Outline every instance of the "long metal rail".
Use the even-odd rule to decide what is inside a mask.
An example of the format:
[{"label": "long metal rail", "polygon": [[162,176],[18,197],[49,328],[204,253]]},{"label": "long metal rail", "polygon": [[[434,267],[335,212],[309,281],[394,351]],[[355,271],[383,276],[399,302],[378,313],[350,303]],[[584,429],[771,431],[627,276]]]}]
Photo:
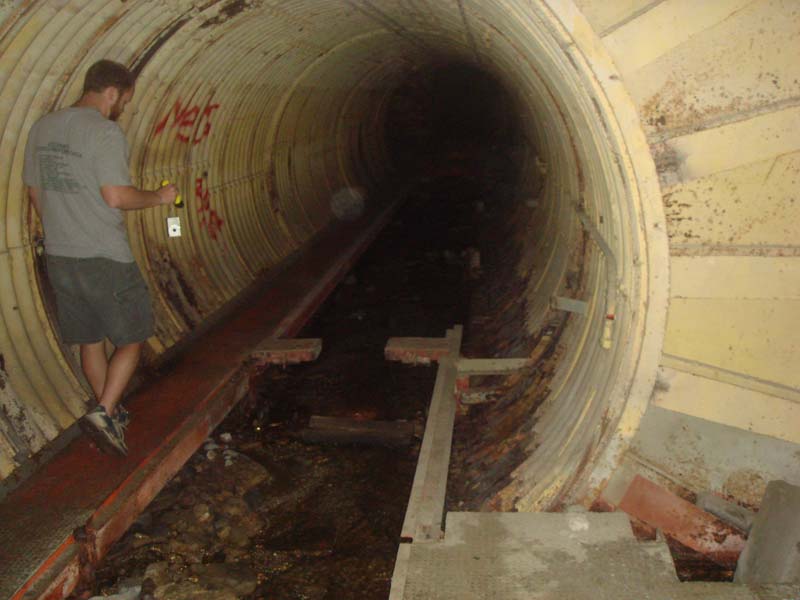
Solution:
[{"label": "long metal rail", "polygon": [[128,431],[129,455],[124,458],[101,455],[85,437],[77,438],[0,503],[0,597],[18,600],[33,598],[61,599],[69,595],[85,572],[103,557],[171,477],[179,470],[247,390],[254,367],[273,360],[312,360],[319,347],[318,342],[276,343],[273,338],[295,336],[390,219],[401,199],[395,201],[354,223],[341,223],[323,232],[270,281],[262,294],[226,321],[218,325],[178,359],[170,373],[137,392],[127,403],[134,417]]}]

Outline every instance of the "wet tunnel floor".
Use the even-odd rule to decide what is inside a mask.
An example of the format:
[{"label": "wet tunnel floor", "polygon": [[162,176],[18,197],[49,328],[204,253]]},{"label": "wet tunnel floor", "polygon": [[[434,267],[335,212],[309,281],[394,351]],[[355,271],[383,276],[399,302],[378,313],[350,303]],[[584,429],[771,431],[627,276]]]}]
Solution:
[{"label": "wet tunnel floor", "polygon": [[[370,420],[416,422],[421,432],[435,377],[435,368],[407,366],[386,361],[382,352],[388,338],[395,336],[442,336],[454,323],[468,324],[475,293],[469,286],[468,249],[480,246],[478,225],[488,217],[482,211],[498,192],[468,164],[452,164],[438,176],[418,181],[403,207],[299,337],[323,338],[323,352],[315,363],[270,369],[258,383],[256,397],[240,404],[164,489],[98,567],[92,592],[106,594],[129,590],[128,599],[145,582],[143,597],[164,599],[229,600],[234,598],[288,600],[375,600],[387,598],[405,510],[416,464],[419,441],[400,447],[309,444],[300,438],[312,415]],[[729,580],[730,574],[687,550],[670,545],[682,580]]]},{"label": "wet tunnel floor", "polygon": [[435,369],[387,362],[382,355],[385,342],[392,336],[443,336],[447,327],[466,321],[469,297],[463,251],[474,243],[473,207],[479,192],[472,178],[442,177],[420,181],[395,218],[300,336],[323,338],[323,351],[316,363],[270,369],[259,383],[256,398],[239,406],[160,494],[99,567],[95,592],[109,593],[140,585],[148,577],[145,590],[158,587],[158,598],[387,599],[404,514],[416,464],[419,440],[405,447],[308,445],[299,438],[311,415],[387,421],[408,420],[422,424],[435,379]]}]

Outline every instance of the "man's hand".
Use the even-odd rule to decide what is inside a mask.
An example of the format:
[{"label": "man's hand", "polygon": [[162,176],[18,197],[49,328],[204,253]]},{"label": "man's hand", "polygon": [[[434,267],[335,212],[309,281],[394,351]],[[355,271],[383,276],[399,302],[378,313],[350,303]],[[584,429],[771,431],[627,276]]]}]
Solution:
[{"label": "man's hand", "polygon": [[105,185],[101,187],[101,194],[104,200],[110,207],[125,210],[131,210],[152,207],[172,203],[177,195],[177,188],[173,185],[166,186],[154,191],[149,191],[141,190],[133,186],[121,186]]},{"label": "man's hand", "polygon": [[173,184],[168,184],[162,187],[155,191],[162,199],[162,204],[173,204],[178,195],[177,187]]}]

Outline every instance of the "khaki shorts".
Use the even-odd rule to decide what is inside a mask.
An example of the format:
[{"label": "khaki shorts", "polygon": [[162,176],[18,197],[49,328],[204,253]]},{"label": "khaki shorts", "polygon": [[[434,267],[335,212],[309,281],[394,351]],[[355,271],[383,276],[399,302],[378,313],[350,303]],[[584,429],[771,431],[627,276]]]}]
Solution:
[{"label": "khaki shorts", "polygon": [[107,338],[116,346],[142,342],[153,334],[154,322],[149,291],[136,263],[125,263],[103,258],[74,258],[47,255],[48,278],[55,292],[60,333],[64,342],[70,344],[86,344],[99,342]]}]

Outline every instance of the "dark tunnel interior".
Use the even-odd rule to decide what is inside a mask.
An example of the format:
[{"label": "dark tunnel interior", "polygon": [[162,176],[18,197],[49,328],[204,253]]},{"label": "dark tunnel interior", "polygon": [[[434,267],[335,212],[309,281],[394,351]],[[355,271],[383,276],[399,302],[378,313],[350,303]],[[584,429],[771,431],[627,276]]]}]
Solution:
[{"label": "dark tunnel interior", "polygon": [[521,167],[519,148],[523,128],[521,118],[507,89],[501,80],[482,68],[469,63],[456,62],[418,67],[397,88],[389,100],[384,130],[388,156],[401,173],[401,178],[415,177],[433,167],[446,169],[453,162],[471,163],[473,167],[503,165],[503,185],[513,187],[518,180]]},{"label": "dark tunnel interior", "polygon": [[[17,542],[0,553],[21,562],[42,551],[44,563],[0,577],[0,597],[26,586],[31,597],[57,587],[74,597],[312,600],[385,598],[410,581],[441,591],[495,565],[526,578],[540,567],[516,569],[516,557],[543,559],[566,587],[575,569],[539,537],[553,512],[570,531],[555,537],[578,544],[578,570],[617,560],[613,552],[583,560],[602,512],[619,512],[622,533],[653,544],[646,553],[686,581],[735,581],[730,564],[713,560],[702,539],[672,536],[642,505],[631,501],[671,494],[694,510],[705,493],[756,510],[774,479],[795,479],[796,433],[787,426],[796,409],[795,343],[785,326],[798,293],[785,279],[797,250],[789,217],[798,163],[790,130],[797,113],[788,54],[796,38],[786,1],[712,3],[698,11],[685,2],[344,0],[28,1],[0,2],[0,44],[7,68],[0,74],[4,219],[0,248],[0,499],[13,498],[3,520]],[[174,183],[186,200],[125,213],[121,223],[152,301],[155,326],[123,401],[134,420],[122,433],[133,451],[113,464],[95,460],[98,447],[80,432],[100,395],[84,374],[81,349],[62,335],[45,237],[36,197],[26,187],[31,161],[25,142],[43,114],[80,103],[87,68],[101,57],[118,61],[136,73],[135,93],[117,123],[126,140],[132,186],[161,195]],[[471,545],[500,522],[516,540],[518,516],[534,531],[513,553],[478,564]],[[422,565],[431,542],[466,552],[460,578],[431,560],[408,577],[402,551]],[[416,522],[420,496],[435,506]],[[727,541],[705,528],[712,550]],[[638,569],[625,567],[620,583],[627,587]],[[398,597],[430,598],[403,586]]]},{"label": "dark tunnel interior", "polygon": [[[465,327],[463,350],[466,355],[520,354],[531,341],[524,331],[524,303],[513,307],[524,281],[512,272],[522,248],[513,236],[514,204],[522,171],[519,115],[500,81],[475,66],[458,63],[420,69],[397,89],[389,102],[384,133],[393,169],[390,181],[376,183],[376,191],[403,180],[406,199],[394,218],[299,336],[324,339],[324,352],[314,364],[270,370],[261,378],[256,396],[240,405],[217,430],[231,437],[205,445],[152,505],[143,524],[133,527],[99,574],[99,590],[114,590],[121,572],[138,572],[153,556],[137,539],[176,529],[181,540],[180,510],[196,510],[197,504],[215,514],[225,512],[235,472],[225,470],[225,453],[239,452],[255,462],[251,469],[265,468],[272,476],[245,493],[241,510],[262,527],[244,556],[228,539],[203,542],[201,562],[209,564],[233,560],[267,565],[252,598],[268,591],[276,600],[316,596],[323,589],[338,599],[386,597],[398,536],[416,463],[417,444],[405,439],[398,445],[362,441],[334,445],[309,439],[309,421],[315,416],[424,425],[436,369],[403,365],[384,360],[383,347],[391,336],[441,337],[446,329],[460,323]],[[469,449],[482,448],[472,437],[496,417],[493,410],[476,410],[457,427],[448,503],[452,509],[480,508],[508,481],[509,471],[522,457],[521,449],[512,447],[497,467],[477,477]],[[511,398],[519,406],[503,408],[524,424],[534,401],[521,398],[525,380]],[[209,532],[189,525],[193,539],[205,540]],[[227,518],[237,536],[242,527],[233,516]],[[497,442],[493,433],[483,443],[484,452]],[[174,505],[192,504],[175,512]]]}]

